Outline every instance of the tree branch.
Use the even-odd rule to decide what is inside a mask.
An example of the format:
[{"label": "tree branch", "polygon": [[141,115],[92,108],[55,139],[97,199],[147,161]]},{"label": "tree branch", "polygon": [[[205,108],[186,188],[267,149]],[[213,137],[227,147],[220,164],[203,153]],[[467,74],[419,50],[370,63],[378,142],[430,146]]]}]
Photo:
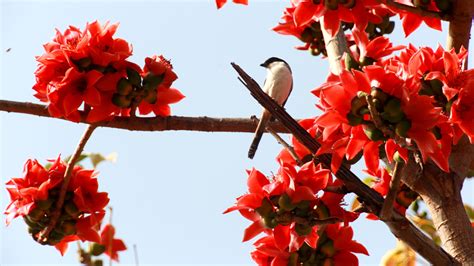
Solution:
[{"label": "tree branch", "polygon": [[[454,0],[452,11],[452,20],[450,20],[449,27],[447,42],[447,50],[454,48],[457,53],[462,46],[467,49],[469,48],[469,44],[470,34],[472,23],[472,19],[474,15],[474,4],[472,0]],[[465,67],[467,70],[467,62]]]},{"label": "tree branch", "polygon": [[41,231],[38,238],[38,242],[43,243],[47,243],[49,239],[49,235],[56,225],[62,209],[64,204],[66,194],[69,182],[71,178],[74,167],[84,148],[86,144],[96,127],[95,125],[89,125],[80,140],[78,145],[75,150],[73,154],[70,158],[67,164],[65,172],[64,177],[60,190],[58,200],[56,201],[55,208],[51,216],[48,226]]},{"label": "tree branch", "polygon": [[[168,117],[138,117],[134,118],[124,117],[116,117],[110,121],[95,123],[96,127],[105,127],[130,130],[131,131],[167,131],[172,130],[212,132],[235,132],[254,133],[258,122],[245,118],[223,118],[199,117],[192,117],[170,116]],[[26,114],[52,118],[45,105],[23,102],[19,102],[4,100],[0,100],[0,111]],[[269,122],[269,126],[276,132],[281,133],[290,133],[280,122]],[[89,124],[85,118],[86,116],[84,112],[80,112],[82,118],[81,123]],[[58,118],[65,120],[64,118]]]},{"label": "tree branch", "polygon": [[[422,256],[435,265],[451,265],[455,264],[453,259],[443,249],[439,247],[429,238],[403,216],[393,211],[393,219],[385,222],[395,236],[401,239]],[[235,63],[231,63],[235,70],[239,73],[241,80],[256,100],[276,118],[314,155],[321,145],[303,128],[280,106],[265,93],[261,89],[257,82],[253,79]],[[339,179],[343,181],[348,190],[353,192],[358,195],[360,200],[368,209],[372,213],[378,214],[382,206],[383,202],[382,196],[362,182],[357,176],[344,166],[341,166],[336,175]],[[326,154],[317,157],[322,164],[328,167],[331,161],[331,156]]]}]

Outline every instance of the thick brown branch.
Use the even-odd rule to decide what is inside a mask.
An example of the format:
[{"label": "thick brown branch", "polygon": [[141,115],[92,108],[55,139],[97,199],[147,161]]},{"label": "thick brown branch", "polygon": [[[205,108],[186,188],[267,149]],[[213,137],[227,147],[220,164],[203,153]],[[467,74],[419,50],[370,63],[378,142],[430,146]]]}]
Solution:
[{"label": "thick brown branch", "polygon": [[[258,122],[245,118],[225,118],[195,117],[168,116],[170,117],[138,117],[134,118],[122,117],[117,117],[110,121],[95,123],[99,127],[106,127],[136,131],[161,131],[178,130],[191,131],[214,132],[237,132],[254,133]],[[10,101],[6,100],[0,100],[0,111],[19,113],[34,115],[45,117],[51,117],[45,105],[31,103]],[[276,132],[281,133],[289,133],[279,122],[269,122],[269,126]],[[81,112],[82,119],[80,123],[86,123],[84,112]]]},{"label": "thick brown branch", "polygon": [[[393,219],[389,221],[385,221],[394,235],[402,240],[422,256],[435,265],[453,265],[454,261],[443,249],[439,247],[430,239],[404,217],[394,212]],[[235,70],[239,73],[242,82],[249,90],[254,98],[289,130],[308,150],[314,154],[319,149],[320,144],[303,128],[280,106],[265,93],[261,89],[257,82],[253,79],[235,63],[231,63]],[[362,182],[357,176],[344,166],[341,166],[336,175],[339,179],[343,181],[348,190],[353,192],[358,195],[360,200],[368,209],[372,213],[378,214],[382,206],[383,200],[382,196]],[[331,162],[331,156],[326,154],[317,157],[324,166],[329,166]]]},{"label": "thick brown branch", "polygon": [[[474,4],[472,0],[455,0],[453,4],[452,15],[452,19],[449,24],[449,29],[447,41],[447,50],[454,48],[457,53],[463,45],[467,50],[469,46],[470,34],[472,23],[472,19],[474,15]],[[467,62],[465,67],[467,70]]]},{"label": "thick brown branch", "polygon": [[405,11],[421,16],[426,17],[430,17],[439,19],[447,21],[451,20],[451,16],[447,14],[445,14],[438,12],[426,10],[412,6],[410,6],[396,2],[392,0],[388,0],[382,1],[384,0],[379,0],[379,2],[384,4],[390,7],[392,7],[396,9]]}]

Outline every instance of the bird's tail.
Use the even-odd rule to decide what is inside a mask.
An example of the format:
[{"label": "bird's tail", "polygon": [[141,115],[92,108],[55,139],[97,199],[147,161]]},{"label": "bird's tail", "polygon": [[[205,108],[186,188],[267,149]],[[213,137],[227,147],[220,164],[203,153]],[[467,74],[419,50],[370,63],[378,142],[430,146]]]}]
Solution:
[{"label": "bird's tail", "polygon": [[254,138],[249,149],[248,154],[248,158],[253,159],[253,157],[254,157],[259,144],[266,127],[267,122],[269,121],[271,116],[269,112],[265,110],[263,113],[261,118],[258,124],[256,129]]}]

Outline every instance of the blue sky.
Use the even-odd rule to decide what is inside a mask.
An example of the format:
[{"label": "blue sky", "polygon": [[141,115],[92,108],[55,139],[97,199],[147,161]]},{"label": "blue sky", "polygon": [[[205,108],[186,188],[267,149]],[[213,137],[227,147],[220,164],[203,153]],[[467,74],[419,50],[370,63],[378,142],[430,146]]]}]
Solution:
[{"label": "blue sky", "polygon": [[[187,96],[182,102],[171,107],[173,114],[185,116],[249,117],[260,112],[260,108],[240,83],[229,63],[235,61],[257,80],[262,81],[266,72],[258,65],[271,55],[283,58],[292,66],[295,82],[294,90],[286,106],[289,113],[299,118],[314,116],[319,113],[314,106],[316,99],[309,92],[326,78],[328,66],[323,59],[292,48],[300,44],[295,38],[278,35],[270,30],[278,21],[288,1],[250,1],[251,5],[246,7],[229,4],[217,12],[213,1],[1,1],[1,99],[38,102],[33,96],[34,72],[37,66],[33,56],[42,54],[42,44],[53,38],[55,27],[63,31],[69,24],[83,28],[87,21],[121,22],[116,36],[125,39],[134,45],[134,56],[130,59],[141,66],[146,55],[162,54],[171,59],[179,79],[173,84]],[[120,255],[121,265],[134,264],[132,245],[137,244],[140,264],[161,265],[182,264],[252,265],[249,253],[252,249],[251,243],[241,243],[244,228],[249,222],[236,213],[222,215],[222,211],[234,203],[234,199],[246,191],[246,170],[254,166],[269,175],[278,168],[275,157],[281,147],[269,136],[265,135],[254,160],[247,159],[247,150],[253,135],[244,133],[144,132],[132,132],[114,129],[98,128],[85,148],[85,152],[118,153],[118,163],[101,165],[99,179],[101,190],[109,192],[114,212],[113,222],[117,229],[117,236],[124,239],[130,250]],[[65,121],[1,112],[0,117],[0,176],[2,184],[12,177],[20,176],[24,162],[29,158],[35,158],[42,162],[59,154],[71,155],[86,126]],[[54,248],[41,246],[30,239],[23,221],[17,219],[8,227],[0,226],[0,265],[29,265],[78,264],[74,245],[63,258]],[[354,224],[355,238],[367,247],[372,256],[359,256],[362,265],[377,265],[384,252],[395,245],[395,240],[384,223],[361,219]],[[438,42],[444,43],[445,34],[423,28],[408,39],[414,44],[436,46]],[[465,184],[463,193],[467,203],[474,203],[473,185],[471,180]],[[4,208],[8,202],[6,191],[1,189],[0,208]],[[403,43],[401,30],[398,26],[393,40],[395,44]]]}]

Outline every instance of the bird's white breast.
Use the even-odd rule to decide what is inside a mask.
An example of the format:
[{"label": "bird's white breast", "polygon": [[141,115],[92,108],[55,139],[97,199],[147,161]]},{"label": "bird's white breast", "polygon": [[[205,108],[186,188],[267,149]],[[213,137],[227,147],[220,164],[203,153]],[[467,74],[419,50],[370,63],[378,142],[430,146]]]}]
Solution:
[{"label": "bird's white breast", "polygon": [[274,62],[268,67],[267,71],[267,75],[263,90],[277,102],[281,105],[285,102],[288,97],[290,92],[291,92],[293,81],[291,72],[285,63],[281,62]]}]

